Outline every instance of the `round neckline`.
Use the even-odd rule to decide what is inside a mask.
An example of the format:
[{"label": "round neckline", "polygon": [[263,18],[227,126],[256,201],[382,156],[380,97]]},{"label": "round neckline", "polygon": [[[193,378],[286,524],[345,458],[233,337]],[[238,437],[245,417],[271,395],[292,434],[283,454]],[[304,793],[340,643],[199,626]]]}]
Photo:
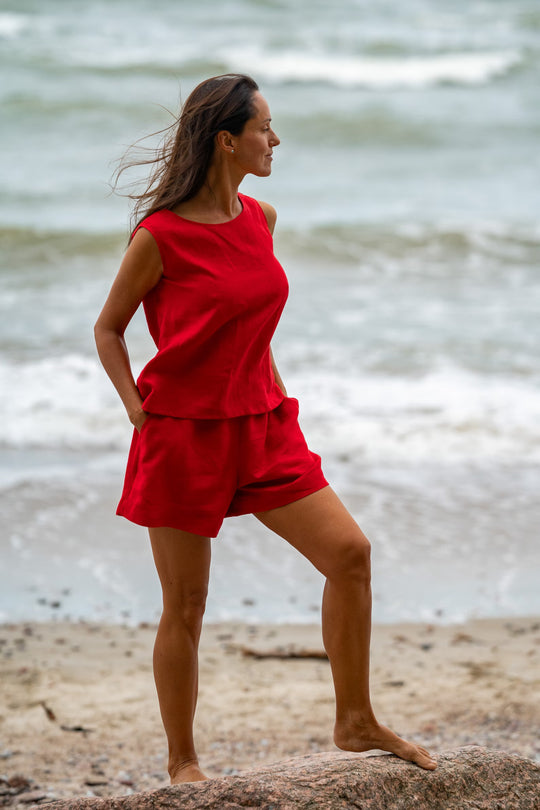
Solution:
[{"label": "round neckline", "polygon": [[207,227],[219,227],[228,225],[238,220],[242,216],[245,211],[245,205],[243,201],[243,195],[238,194],[238,197],[241,207],[240,213],[231,219],[221,222],[204,222],[188,218],[176,213],[176,212],[171,209],[166,209],[174,216],[183,221],[191,224],[200,225]]}]

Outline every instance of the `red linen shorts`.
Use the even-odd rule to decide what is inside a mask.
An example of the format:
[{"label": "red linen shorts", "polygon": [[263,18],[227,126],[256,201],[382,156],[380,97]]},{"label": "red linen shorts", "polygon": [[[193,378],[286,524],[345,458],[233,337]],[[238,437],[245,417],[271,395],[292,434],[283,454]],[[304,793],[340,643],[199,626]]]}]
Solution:
[{"label": "red linen shorts", "polygon": [[116,513],[145,527],[170,527],[209,537],[217,535],[225,517],[263,511],[286,505],[328,485],[322,472],[320,456],[309,450],[298,422],[298,400],[287,397],[274,409],[266,413],[223,419],[201,419],[179,418],[149,414],[140,432],[134,431],[128,459],[123,492]]}]

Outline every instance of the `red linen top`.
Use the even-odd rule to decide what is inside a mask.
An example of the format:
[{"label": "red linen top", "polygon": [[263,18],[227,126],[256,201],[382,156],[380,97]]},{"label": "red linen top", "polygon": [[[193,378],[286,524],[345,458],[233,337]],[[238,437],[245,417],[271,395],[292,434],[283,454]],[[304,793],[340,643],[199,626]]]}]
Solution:
[{"label": "red linen top", "polygon": [[288,295],[288,283],[284,272],[273,252],[273,242],[264,213],[257,201],[244,195],[238,195],[243,208],[237,217],[225,223],[209,224],[190,221],[166,209],[153,213],[139,224],[154,236],[161,255],[163,274],[157,285],[144,297],[143,304],[149,329],[158,351],[141,372],[136,384],[143,399],[142,407],[147,412],[183,418],[226,418],[269,411],[279,405],[284,396],[275,379],[271,366],[270,343]]}]

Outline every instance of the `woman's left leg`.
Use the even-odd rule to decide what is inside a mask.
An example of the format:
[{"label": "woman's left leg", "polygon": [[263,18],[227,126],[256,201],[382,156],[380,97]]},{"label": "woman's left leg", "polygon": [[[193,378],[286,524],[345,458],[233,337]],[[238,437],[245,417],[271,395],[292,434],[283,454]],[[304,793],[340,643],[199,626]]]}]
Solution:
[{"label": "woman's left leg", "polygon": [[435,769],[436,763],[425,749],[402,739],[389,729],[379,724],[371,707],[369,685],[369,659],[371,622],[370,544],[348,511],[331,488],[327,487],[285,506],[255,514],[258,519],[300,551],[326,578],[322,609],[323,640],[331,665],[336,697],[336,720],[333,740],[340,749],[359,752],[374,749],[380,749],[391,752],[404,759],[412,761],[427,769]]}]

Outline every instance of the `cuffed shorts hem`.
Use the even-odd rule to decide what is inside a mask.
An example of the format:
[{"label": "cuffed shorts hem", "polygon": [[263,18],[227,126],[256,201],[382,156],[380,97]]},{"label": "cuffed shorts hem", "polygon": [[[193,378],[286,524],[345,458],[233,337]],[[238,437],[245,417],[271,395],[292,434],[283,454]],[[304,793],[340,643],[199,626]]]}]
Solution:
[{"label": "cuffed shorts hem", "polygon": [[327,486],[327,482],[319,467],[299,478],[290,486],[285,486],[277,492],[269,493],[263,493],[259,496],[250,496],[243,506],[241,497],[236,499],[236,506],[228,510],[226,517],[263,512],[284,506],[301,499]]},{"label": "cuffed shorts hem", "polygon": [[165,511],[157,517],[150,514],[128,509],[124,510],[120,504],[115,514],[121,517],[124,517],[135,524],[149,528],[173,528],[204,537],[216,537],[223,523],[222,519],[217,522],[211,518],[198,517],[191,512],[184,517],[177,508],[169,516]]}]

